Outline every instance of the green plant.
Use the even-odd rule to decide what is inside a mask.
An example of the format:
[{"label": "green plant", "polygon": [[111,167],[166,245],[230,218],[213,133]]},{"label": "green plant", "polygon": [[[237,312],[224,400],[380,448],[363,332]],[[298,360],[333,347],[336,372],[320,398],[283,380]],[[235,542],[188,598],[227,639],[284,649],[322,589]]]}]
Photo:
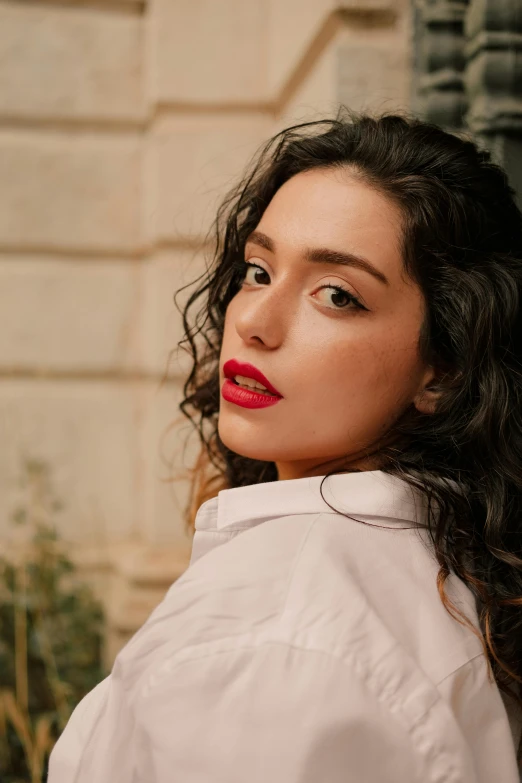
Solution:
[{"label": "green plant", "polygon": [[22,497],[11,517],[9,553],[0,557],[0,780],[4,783],[40,783],[46,779],[48,758],[53,745],[79,700],[105,676],[102,663],[103,610],[88,586],[79,581],[75,568],[58,536],[53,520],[62,507],[53,490],[49,470],[45,463],[29,459],[24,465],[21,483]]}]

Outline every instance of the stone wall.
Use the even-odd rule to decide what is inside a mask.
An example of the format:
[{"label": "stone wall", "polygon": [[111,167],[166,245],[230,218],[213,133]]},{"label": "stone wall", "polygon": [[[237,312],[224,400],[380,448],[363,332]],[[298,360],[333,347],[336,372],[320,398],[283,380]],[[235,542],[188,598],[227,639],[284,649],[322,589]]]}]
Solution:
[{"label": "stone wall", "polygon": [[0,332],[0,536],[5,536],[23,456],[46,460],[67,507],[57,519],[76,559],[105,601],[109,617],[107,652],[108,663],[188,564],[191,545],[180,517],[188,489],[184,483],[169,484],[162,454],[183,468],[182,447],[188,430],[187,424],[161,436],[177,416],[186,363],[175,358],[167,370],[168,355],[181,337],[181,322],[172,300],[173,292],[202,269],[201,243],[223,190],[233,183],[258,145],[288,122],[334,113],[340,101],[355,108],[384,109],[408,106],[410,33],[409,0],[148,0],[0,0],[0,310],[4,327]]}]

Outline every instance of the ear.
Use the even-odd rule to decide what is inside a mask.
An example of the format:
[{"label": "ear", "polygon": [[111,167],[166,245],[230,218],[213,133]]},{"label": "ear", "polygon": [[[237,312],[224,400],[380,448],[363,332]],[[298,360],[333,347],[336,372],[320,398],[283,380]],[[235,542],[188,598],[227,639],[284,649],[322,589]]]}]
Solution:
[{"label": "ear", "polygon": [[427,388],[414,398],[414,404],[418,411],[424,414],[431,415],[436,412],[437,404],[442,392]]},{"label": "ear", "polygon": [[439,382],[445,373],[441,372],[436,374],[431,367],[425,374],[421,388],[414,398],[413,402],[418,411],[424,414],[431,415],[435,413],[439,399],[442,395],[442,390],[440,389]]}]

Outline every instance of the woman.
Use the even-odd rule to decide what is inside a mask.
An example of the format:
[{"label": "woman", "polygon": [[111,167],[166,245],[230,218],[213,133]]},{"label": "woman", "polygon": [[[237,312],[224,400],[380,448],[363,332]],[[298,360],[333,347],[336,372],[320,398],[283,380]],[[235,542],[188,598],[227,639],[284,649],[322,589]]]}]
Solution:
[{"label": "woman", "polygon": [[[116,660],[112,674],[77,707],[51,758],[49,783],[244,783],[518,782],[519,778],[522,663],[522,219],[504,173],[475,145],[422,122],[391,115],[375,118],[345,114],[334,120],[300,125],[282,132],[265,147],[244,181],[218,211],[215,262],[182,313],[194,363],[180,408],[197,426],[203,447],[194,475],[195,535],[191,565]],[[203,305],[193,329],[187,314],[200,297]]]}]

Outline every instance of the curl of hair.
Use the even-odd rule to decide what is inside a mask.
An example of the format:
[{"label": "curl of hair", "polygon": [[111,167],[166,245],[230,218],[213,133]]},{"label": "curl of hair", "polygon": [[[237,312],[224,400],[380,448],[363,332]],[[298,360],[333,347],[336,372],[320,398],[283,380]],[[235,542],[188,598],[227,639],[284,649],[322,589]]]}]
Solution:
[{"label": "curl of hair", "polygon": [[[420,357],[440,371],[434,388],[441,393],[434,414],[422,414],[412,405],[397,421],[386,443],[374,445],[385,472],[400,477],[421,492],[427,502],[427,526],[439,568],[437,583],[443,605],[455,619],[469,626],[482,642],[489,669],[500,689],[522,707],[522,216],[503,170],[474,141],[448,133],[436,126],[405,115],[387,114],[375,117],[342,109],[336,118],[298,124],[279,133],[258,152],[241,183],[223,201],[213,226],[212,239],[215,253],[199,287],[190,296],[182,312],[185,335],[178,345],[192,357],[192,368],[185,383],[179,409],[199,433],[200,453],[190,475],[192,492],[186,511],[187,528],[192,530],[199,505],[222,489],[278,480],[275,463],[252,460],[230,451],[218,437],[219,361],[226,308],[240,288],[244,245],[278,188],[292,176],[313,168],[345,169],[398,204],[403,217],[402,250],[405,271],[422,292],[427,307],[418,345]],[[445,583],[451,571],[474,593],[479,611],[480,629],[476,629],[445,594]],[[193,327],[188,314],[199,303]],[[518,760],[522,759],[522,739],[518,747]]]}]

